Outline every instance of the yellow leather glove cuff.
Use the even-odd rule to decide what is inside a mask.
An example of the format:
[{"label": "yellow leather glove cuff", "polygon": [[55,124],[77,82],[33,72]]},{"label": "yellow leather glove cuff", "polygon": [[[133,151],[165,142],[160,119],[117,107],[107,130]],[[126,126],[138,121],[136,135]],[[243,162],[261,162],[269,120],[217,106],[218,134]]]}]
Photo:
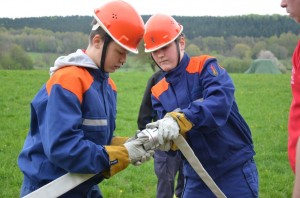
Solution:
[{"label": "yellow leather glove cuff", "polygon": [[128,166],[130,162],[129,155],[127,149],[123,146],[104,146],[109,156],[110,164],[110,170],[102,173],[105,178],[107,178],[111,177],[117,173],[123,170]]},{"label": "yellow leather glove cuff", "polygon": [[116,136],[112,138],[111,145],[118,146],[120,146],[124,144],[129,138],[130,137],[124,137]]},{"label": "yellow leather glove cuff", "polygon": [[171,112],[166,114],[170,116],[174,119],[175,119],[180,129],[180,134],[183,135],[184,138],[186,138],[186,137],[185,133],[190,130],[193,126],[193,124],[187,119],[183,113],[175,112]]},{"label": "yellow leather glove cuff", "polygon": [[170,149],[174,151],[180,150],[179,149],[176,144],[172,141],[170,142],[171,144],[171,148]]}]

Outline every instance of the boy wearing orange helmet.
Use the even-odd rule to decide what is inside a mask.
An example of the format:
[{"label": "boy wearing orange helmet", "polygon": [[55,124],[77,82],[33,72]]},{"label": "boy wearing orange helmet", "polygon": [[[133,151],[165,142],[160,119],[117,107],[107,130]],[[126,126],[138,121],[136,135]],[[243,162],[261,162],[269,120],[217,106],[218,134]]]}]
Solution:
[{"label": "boy wearing orange helmet", "polygon": [[67,173],[97,174],[94,177],[68,192],[61,197],[103,197],[97,185],[102,179],[110,177],[123,170],[131,163],[135,165],[151,159],[151,152],[146,152],[142,146],[149,138],[144,137],[128,140],[128,137],[118,137],[113,135],[116,127],[116,87],[109,74],[120,68],[125,61],[128,52],[138,53],[137,49],[144,32],[144,24],[141,17],[132,6],[123,1],[117,0],[105,4],[94,10],[94,18],[92,30],[89,39],[89,44],[86,50],[79,49],[75,52],[66,56],[59,57],[50,69],[50,78],[39,91],[31,103],[31,119],[30,128],[23,147],[18,159],[18,164],[24,176],[21,192],[22,197]]},{"label": "boy wearing orange helmet", "polygon": [[[290,109],[288,124],[288,156],[290,163],[292,169],[295,174],[295,179],[292,198],[300,198],[300,129],[299,125],[300,121],[300,41],[299,41],[294,51],[292,59],[292,69],[291,84],[292,96],[293,96]],[[281,0],[281,7],[286,8],[287,13],[298,23],[300,23],[300,0]]]},{"label": "boy wearing orange helmet", "polygon": [[[230,77],[224,68],[220,67],[215,57],[207,55],[203,55],[196,57],[190,57],[184,52],[185,44],[185,39],[182,33],[183,27],[173,17],[162,14],[157,14],[150,17],[145,26],[144,43],[145,41],[145,52],[151,53],[152,58],[163,71],[163,78],[151,88],[152,105],[158,116],[158,121],[148,124],[146,128],[158,128],[158,139],[160,143],[165,145],[159,148],[166,151],[174,148],[171,141],[182,135],[186,140],[198,159],[215,182],[227,197],[258,197],[258,175],[256,165],[253,157],[255,153],[250,129],[240,113],[234,95],[234,85]],[[183,171],[185,178],[185,184],[182,196],[183,198],[216,197],[213,193],[198,175],[186,159],[183,159]]]}]

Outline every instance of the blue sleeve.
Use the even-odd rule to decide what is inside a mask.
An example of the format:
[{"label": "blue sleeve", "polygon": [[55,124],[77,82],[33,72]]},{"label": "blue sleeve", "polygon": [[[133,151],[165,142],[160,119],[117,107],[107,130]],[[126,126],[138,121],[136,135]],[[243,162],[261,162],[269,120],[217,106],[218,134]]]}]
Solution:
[{"label": "blue sleeve", "polygon": [[109,169],[109,159],[104,147],[96,144],[88,140],[84,139],[84,133],[81,128],[82,116],[80,103],[77,97],[71,92],[63,88],[59,85],[53,85],[49,98],[46,112],[47,112],[44,122],[39,125],[44,129],[41,129],[41,136],[45,153],[51,162],[56,165],[70,172],[83,173],[98,173],[103,171]]},{"label": "blue sleeve", "polygon": [[232,81],[226,70],[222,68],[218,65],[216,61],[209,62],[209,61],[205,63],[202,71],[199,75],[200,85],[202,88],[202,92],[203,100],[198,100],[194,101],[190,104],[188,108],[181,110],[186,116],[194,125],[196,127],[200,127],[217,128],[224,125],[226,123],[229,116],[234,99],[234,86]]}]

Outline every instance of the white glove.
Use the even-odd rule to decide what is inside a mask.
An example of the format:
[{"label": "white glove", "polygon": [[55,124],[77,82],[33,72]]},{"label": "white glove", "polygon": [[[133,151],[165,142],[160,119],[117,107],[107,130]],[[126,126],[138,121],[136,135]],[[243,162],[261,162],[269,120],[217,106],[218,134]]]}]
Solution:
[{"label": "white glove", "polygon": [[150,139],[146,136],[141,136],[135,139],[131,139],[131,140],[124,143],[125,148],[128,150],[129,157],[132,164],[135,165],[139,165],[151,159],[151,155],[152,157],[154,153],[154,151],[145,151],[143,144],[145,144]]},{"label": "white glove", "polygon": [[176,121],[170,116],[166,115],[164,118],[159,120],[155,122],[150,123],[146,125],[146,128],[158,128],[158,133],[157,137],[160,145],[163,145],[171,140],[172,140],[176,139],[179,135],[179,127]]},{"label": "white glove", "polygon": [[137,139],[138,135],[141,131],[140,130],[136,130],[136,132],[134,136],[128,138],[125,143],[129,142],[133,140]]},{"label": "white glove", "polygon": [[141,160],[137,161],[134,163],[133,164],[133,165],[138,166],[145,162],[150,160],[153,156],[154,154],[154,150],[150,150],[148,151],[147,151],[145,155],[142,156]]},{"label": "white glove", "polygon": [[167,141],[167,142],[163,144],[158,147],[158,150],[165,151],[169,151],[171,149],[171,145],[170,141]]},{"label": "white glove", "polygon": [[[145,162],[150,160],[153,156],[154,154],[154,150],[150,149],[145,151],[148,152],[143,156],[142,156],[141,160],[140,160],[133,164],[133,165],[138,166]],[[148,136],[143,133],[139,130],[137,130],[136,133],[137,134],[133,137],[138,138],[148,138],[148,141],[150,141]],[[143,144],[143,148],[146,149],[145,146],[145,144],[148,142],[146,141],[147,142]]]}]

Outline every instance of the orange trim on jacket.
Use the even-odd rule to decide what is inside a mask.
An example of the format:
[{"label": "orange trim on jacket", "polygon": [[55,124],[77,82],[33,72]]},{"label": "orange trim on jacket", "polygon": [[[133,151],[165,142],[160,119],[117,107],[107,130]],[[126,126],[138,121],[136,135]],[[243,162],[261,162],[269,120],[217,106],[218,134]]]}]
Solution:
[{"label": "orange trim on jacket", "polygon": [[[201,73],[201,72],[206,61],[211,58],[215,58],[213,56],[205,55],[200,55],[202,56],[192,57],[191,56],[190,61],[186,68],[186,71],[189,73]],[[169,84],[164,77],[163,79],[159,81],[156,85],[152,87],[151,91],[153,96],[158,99],[161,94],[168,89],[169,85]]]},{"label": "orange trim on jacket", "polygon": [[151,88],[151,91],[154,97],[158,99],[158,98],[162,93],[168,89],[169,85],[169,84],[164,77],[163,79],[159,81],[156,85]]},{"label": "orange trim on jacket", "polygon": [[108,79],[108,83],[112,88],[116,93],[117,91],[117,87],[113,80],[109,77]]},{"label": "orange trim on jacket", "polygon": [[205,55],[200,55],[202,56],[195,57],[191,57],[190,61],[186,69],[187,72],[190,73],[201,73],[201,72],[206,61],[211,58],[215,58],[213,56]]},{"label": "orange trim on jacket", "polygon": [[[49,79],[46,85],[46,87],[48,95],[50,95],[51,91],[53,85],[57,84],[61,85],[64,89],[66,89],[75,94],[80,102],[81,104],[83,99],[83,94],[88,90],[93,82],[93,78],[90,74],[85,68],[73,66],[67,66],[69,67],[64,67],[64,69],[60,69],[56,71],[54,75]],[[81,80],[80,81],[76,80],[73,79],[77,78]],[[73,73],[73,76],[68,74]]]}]

